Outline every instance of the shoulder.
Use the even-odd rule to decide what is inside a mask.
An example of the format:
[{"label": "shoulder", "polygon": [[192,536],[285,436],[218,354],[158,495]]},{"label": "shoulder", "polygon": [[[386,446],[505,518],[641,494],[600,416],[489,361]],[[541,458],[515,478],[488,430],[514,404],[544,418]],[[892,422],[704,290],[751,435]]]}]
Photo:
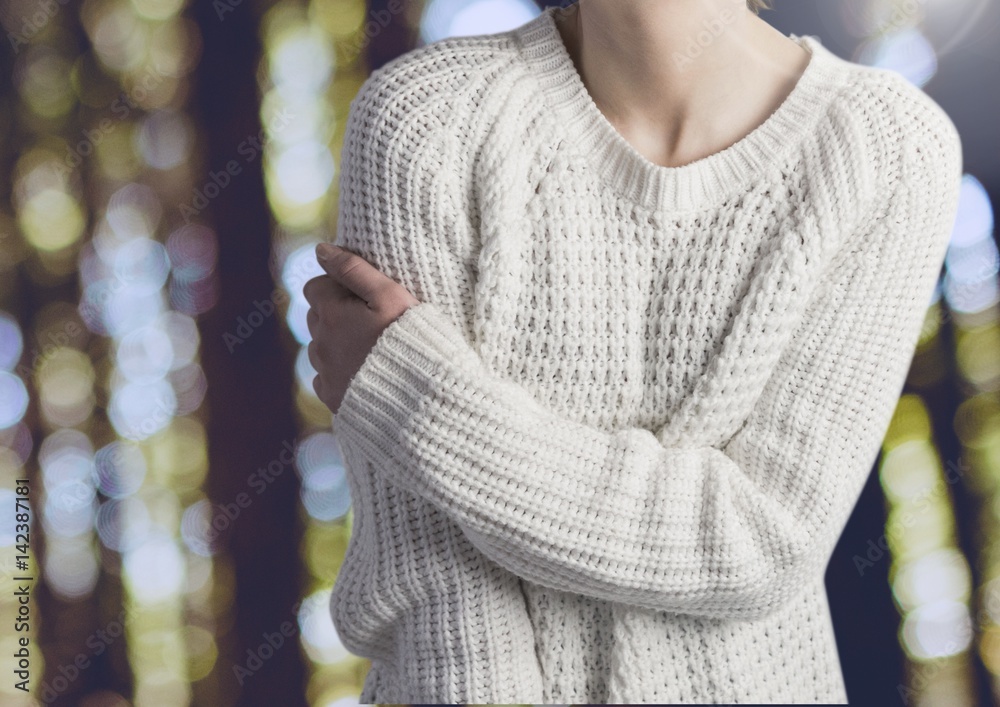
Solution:
[{"label": "shoulder", "polygon": [[937,247],[950,237],[951,226],[948,222],[957,210],[963,176],[962,144],[957,128],[947,113],[929,94],[896,71],[839,60],[841,69],[836,97],[829,109],[818,158],[835,193],[827,202],[834,204],[833,212],[839,222],[846,223],[840,244],[850,244],[845,251],[883,247],[876,241],[861,245],[874,224],[909,224],[898,235],[900,246],[912,247],[918,239]]},{"label": "shoulder", "polygon": [[[848,241],[848,249],[869,266],[876,266],[882,259],[870,254],[909,251],[916,253],[934,253],[941,257],[950,239],[961,190],[963,174],[962,144],[958,130],[948,114],[929,94],[896,71],[851,63],[845,70],[849,73],[835,110],[841,139],[863,144],[859,154],[870,177],[870,187],[858,226]],[[869,237],[878,222],[884,225],[882,238]]]},{"label": "shoulder", "polygon": [[365,133],[367,137],[392,138],[398,142],[411,142],[460,125],[461,121],[470,119],[482,102],[482,96],[488,89],[491,78],[504,71],[517,59],[517,49],[511,31],[502,33],[446,38],[418,47],[396,57],[370,73],[351,102],[348,117],[348,133]]},{"label": "shoulder", "polygon": [[918,179],[918,172],[925,174],[934,169],[944,179],[959,181],[962,175],[962,144],[958,130],[947,112],[925,91],[894,70],[844,62],[847,79],[836,109],[840,123],[862,137],[866,146],[866,156],[873,168],[884,179],[895,176],[907,181]]}]

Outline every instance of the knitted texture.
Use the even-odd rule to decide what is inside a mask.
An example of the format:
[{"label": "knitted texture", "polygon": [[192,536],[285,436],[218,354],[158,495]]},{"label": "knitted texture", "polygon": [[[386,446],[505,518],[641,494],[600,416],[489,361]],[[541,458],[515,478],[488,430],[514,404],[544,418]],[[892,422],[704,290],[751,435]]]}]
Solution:
[{"label": "knitted texture", "polygon": [[354,514],[351,540],[330,601],[333,621],[346,648],[372,660],[361,701],[389,703],[847,703],[824,584],[825,567],[868,476],[904,383],[954,224],[962,171],[961,144],[953,123],[936,103],[897,73],[841,60],[812,36],[789,35],[812,55],[793,91],[763,124],[730,147],[683,167],[667,168],[644,159],[612,126],[590,97],[558,33],[551,8],[516,29],[496,34],[449,38],[415,49],[373,72],[350,106],[341,166],[337,243],[360,254],[422,300],[389,325],[354,378],[333,421],[348,473]]}]

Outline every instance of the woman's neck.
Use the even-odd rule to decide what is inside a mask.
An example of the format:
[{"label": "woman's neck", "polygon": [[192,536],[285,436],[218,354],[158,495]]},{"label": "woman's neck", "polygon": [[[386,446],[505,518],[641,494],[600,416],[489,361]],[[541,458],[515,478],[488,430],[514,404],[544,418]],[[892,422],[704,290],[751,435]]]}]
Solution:
[{"label": "woman's neck", "polygon": [[606,117],[638,151],[656,163],[671,166],[689,163],[732,144],[765,120],[790,92],[809,59],[807,52],[748,9],[744,0],[578,0],[576,4],[555,13],[556,25],[586,87]]}]

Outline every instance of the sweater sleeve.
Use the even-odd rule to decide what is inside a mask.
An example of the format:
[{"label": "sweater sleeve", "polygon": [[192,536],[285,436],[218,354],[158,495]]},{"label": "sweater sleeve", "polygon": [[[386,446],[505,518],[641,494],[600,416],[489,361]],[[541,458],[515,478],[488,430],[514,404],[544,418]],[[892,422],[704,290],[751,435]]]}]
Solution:
[{"label": "sweater sleeve", "polygon": [[412,307],[386,329],[351,382],[333,422],[337,437],[364,453],[378,471],[448,513],[480,551],[510,571],[543,586],[652,609],[719,618],[754,619],[772,614],[823,571],[869,474],[902,389],[939,275],[956,214],[961,172],[961,145],[953,125],[946,120],[943,128],[908,137],[878,213],[846,240],[813,296],[750,415],[723,447],[664,447],[655,431],[636,427],[609,432],[560,417],[543,406],[523,388],[488,371],[453,320],[431,301]]}]

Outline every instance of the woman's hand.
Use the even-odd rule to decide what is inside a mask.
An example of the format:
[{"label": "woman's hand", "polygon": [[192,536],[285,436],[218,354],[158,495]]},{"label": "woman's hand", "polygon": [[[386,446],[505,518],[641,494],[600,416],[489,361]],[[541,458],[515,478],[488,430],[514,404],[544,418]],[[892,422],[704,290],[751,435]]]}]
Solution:
[{"label": "woman's hand", "polygon": [[318,373],[313,382],[314,390],[321,401],[336,415],[350,381],[358,371],[384,329],[409,308],[420,303],[406,289],[378,270],[360,256],[338,246],[321,244],[317,246],[317,259],[327,274],[309,280],[302,289],[309,306],[307,322],[312,339],[308,346],[309,360]]}]

